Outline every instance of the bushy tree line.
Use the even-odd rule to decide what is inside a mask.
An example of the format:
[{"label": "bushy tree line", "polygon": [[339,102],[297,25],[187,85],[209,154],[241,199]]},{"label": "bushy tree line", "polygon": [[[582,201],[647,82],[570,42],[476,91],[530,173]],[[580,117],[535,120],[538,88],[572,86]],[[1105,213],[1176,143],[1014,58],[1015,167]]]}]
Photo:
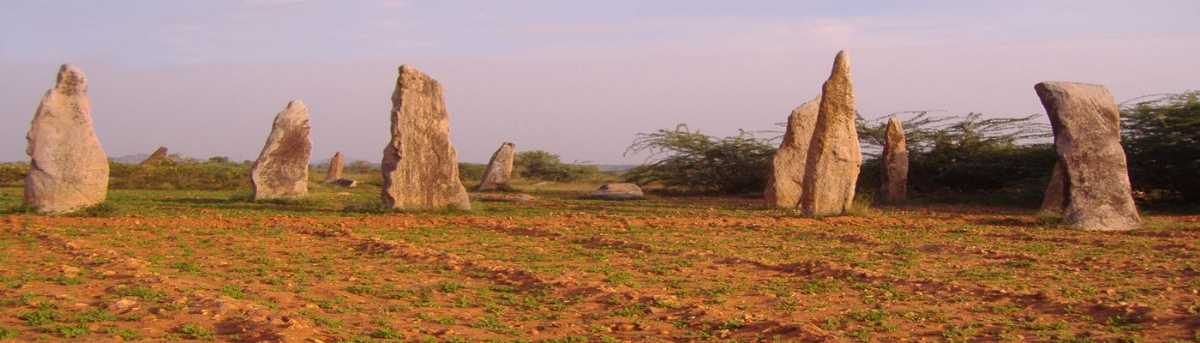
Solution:
[{"label": "bushy tree line", "polygon": [[1171,202],[1195,203],[1200,200],[1200,90],[1178,94],[1156,95],[1125,102],[1122,107],[1123,143],[1127,156],[1134,188],[1148,194],[1151,198]]},{"label": "bushy tree line", "polygon": [[651,159],[649,163],[632,169],[625,174],[626,180],[640,184],[658,183],[672,191],[694,193],[724,193],[731,194],[762,191],[766,181],[771,157],[776,148],[774,140],[755,137],[751,132],[741,131],[735,136],[718,138],[692,130],[682,124],[673,129],[661,129],[654,132],[638,134],[626,154],[648,153]]},{"label": "bushy tree line", "polygon": [[593,179],[602,174],[597,166],[562,162],[559,156],[542,150],[532,150],[517,153],[514,162],[514,173],[521,178],[547,181],[566,182]]},{"label": "bushy tree line", "polygon": [[110,174],[109,185],[111,189],[147,189],[170,190],[178,189],[201,190],[223,190],[249,187],[249,173],[251,164],[247,162],[233,162],[223,157],[215,157],[204,161],[178,158],[169,160],[162,164],[154,166],[144,166],[110,162]]}]

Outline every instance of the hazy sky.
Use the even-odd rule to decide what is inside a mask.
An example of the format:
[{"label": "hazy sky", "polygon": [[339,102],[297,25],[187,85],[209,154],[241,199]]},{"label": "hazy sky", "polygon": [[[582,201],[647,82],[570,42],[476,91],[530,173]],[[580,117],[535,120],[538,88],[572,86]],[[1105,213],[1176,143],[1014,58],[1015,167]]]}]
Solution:
[{"label": "hazy sky", "polygon": [[1140,95],[1200,88],[1200,1],[1066,1],[1044,0],[966,1],[848,1],[608,0],[604,1],[292,0],[76,0],[3,0],[0,13],[0,161],[23,160],[28,123],[61,62],[79,65],[88,75],[96,129],[109,156],[150,152],[161,144],[187,156],[253,159],[259,153],[274,117],[290,99],[303,99],[311,110],[315,162],[340,149],[351,158],[378,161],[388,133],[388,115],[397,66],[411,63],[442,82],[451,114],[451,135],[462,161],[484,162],[503,140],[515,142],[518,150],[543,149],[560,154],[564,159],[605,163],[639,162],[641,158],[621,156],[634,134],[684,123],[711,134],[730,135],[738,129],[773,129],[795,106],[818,95],[837,49],[849,50],[859,109],[869,119],[897,111],[926,109],[1011,115],[1043,112],[1031,86],[1042,80],[1086,81],[1108,85],[1119,101]]}]

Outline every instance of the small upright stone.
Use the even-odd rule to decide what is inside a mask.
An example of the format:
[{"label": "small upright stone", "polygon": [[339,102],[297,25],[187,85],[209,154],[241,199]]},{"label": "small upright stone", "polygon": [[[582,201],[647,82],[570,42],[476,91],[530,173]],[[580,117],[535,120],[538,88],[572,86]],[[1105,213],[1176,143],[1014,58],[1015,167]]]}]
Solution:
[{"label": "small upright stone", "polygon": [[902,123],[896,116],[892,116],[889,120],[886,128],[884,149],[881,157],[882,173],[882,199],[885,203],[898,204],[907,200],[908,154],[906,139]]},{"label": "small upright stone", "polygon": [[47,91],[34,115],[27,137],[27,153],[31,159],[30,169],[25,179],[24,203],[38,212],[47,213],[67,213],[102,203],[106,197],[109,175],[109,161],[93,129],[89,98],[87,94],[87,79],[82,71],[70,65],[61,65],[54,88]]},{"label": "small upright stone", "polygon": [[842,50],[836,56],[830,77],[824,85],[816,123],[807,158],[804,186],[801,198],[801,208],[805,214],[812,216],[840,215],[852,209],[857,181],[862,160],[857,133],[855,102],[847,54]]},{"label": "small upright stone", "polygon": [[1120,129],[1119,110],[1112,96],[1104,86],[1089,84],[1065,82],[1043,82],[1036,85],[1035,89],[1049,117],[1054,134],[1058,163],[1061,167],[1064,195],[1063,215],[1067,224],[1078,229],[1096,231],[1120,231],[1136,229],[1140,224],[1140,217],[1133,200],[1125,153],[1120,143]]},{"label": "small upright stone", "polygon": [[168,161],[168,148],[160,146],[159,148],[155,150],[152,154],[140,163],[141,166],[154,166],[162,164]]},{"label": "small upright stone", "polygon": [[251,176],[254,200],[279,199],[294,199],[307,195],[308,187],[308,169],[311,150],[309,112],[303,102],[295,100],[288,103],[287,107],[275,117],[272,129],[264,147],[252,168]]},{"label": "small upright stone", "polygon": [[492,156],[486,168],[477,191],[511,190],[510,184],[515,152],[515,144],[508,142],[504,142],[500,147]]},{"label": "small upright stone", "polygon": [[471,208],[469,196],[459,178],[457,154],[449,139],[449,121],[441,86],[438,82],[411,66],[401,65],[392,99],[393,105],[391,113],[391,138],[383,151],[382,170],[383,177],[382,199],[386,207],[409,209],[438,209],[448,207],[467,210]]},{"label": "small upright stone", "polygon": [[795,209],[799,207],[803,186],[808,151],[814,129],[820,103],[820,98],[806,102],[794,109],[788,118],[787,125],[782,143],[775,153],[772,158],[771,171],[764,194],[765,199],[770,206],[785,209]]},{"label": "small upright stone", "polygon": [[340,152],[336,152],[334,156],[330,159],[328,169],[325,177],[322,183],[332,183],[343,178],[344,162],[343,156]]}]

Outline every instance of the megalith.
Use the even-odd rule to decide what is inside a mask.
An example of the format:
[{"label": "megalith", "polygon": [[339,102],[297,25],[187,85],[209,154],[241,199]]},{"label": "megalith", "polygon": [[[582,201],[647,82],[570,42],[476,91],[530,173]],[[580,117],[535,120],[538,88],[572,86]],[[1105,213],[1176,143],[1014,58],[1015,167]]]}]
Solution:
[{"label": "megalith", "polygon": [[109,175],[109,161],[94,131],[87,88],[87,78],[81,70],[71,65],[62,65],[58,71],[56,85],[46,92],[36,111],[27,135],[27,153],[31,159],[30,169],[25,179],[24,203],[36,211],[44,213],[67,213],[102,203],[106,197]]},{"label": "megalith", "polygon": [[323,183],[332,183],[339,179],[342,179],[344,167],[344,159],[341,152],[336,152],[330,160],[327,172],[323,181]]},{"label": "megalith", "polygon": [[150,155],[144,160],[139,164],[142,166],[156,166],[168,161],[169,156],[168,153],[168,148],[160,146]]},{"label": "megalith", "polygon": [[308,194],[308,171],[311,149],[309,115],[308,109],[302,101],[295,100],[288,103],[285,109],[277,114],[265,145],[252,168],[251,177],[254,200],[285,199],[299,198]]},{"label": "megalith", "polygon": [[515,144],[508,142],[504,142],[500,147],[492,156],[485,170],[480,184],[476,190],[480,191],[505,190],[511,190],[511,176],[515,153]]},{"label": "megalith", "polygon": [[856,111],[848,57],[845,51],[841,51],[836,56],[829,79],[824,83],[816,122],[807,158],[803,189],[801,196],[801,209],[806,215],[815,216],[840,215],[852,209],[856,184],[862,162],[862,158],[856,128]]},{"label": "megalith", "polygon": [[1120,131],[1119,110],[1111,94],[1104,86],[1090,84],[1066,82],[1043,82],[1035,85],[1035,90],[1048,114],[1055,137],[1055,145],[1058,163],[1061,167],[1064,199],[1063,215],[1067,224],[1078,229],[1094,231],[1119,231],[1136,229],[1140,224],[1140,218],[1133,200],[1125,153],[1120,143]]},{"label": "megalith", "polygon": [[399,67],[399,73],[392,98],[390,140],[383,151],[382,170],[383,178],[382,199],[386,207],[408,209],[438,209],[443,208],[470,209],[469,197],[459,178],[457,154],[449,139],[449,120],[441,86],[438,82],[411,66],[403,65]]},{"label": "megalith", "polygon": [[907,184],[909,164],[906,138],[901,121],[894,115],[889,118],[886,128],[884,146],[881,158],[881,177],[882,181],[881,190],[883,203],[898,204],[907,200]]},{"label": "megalith", "polygon": [[799,208],[803,185],[808,152],[816,122],[821,99],[817,98],[804,103],[792,111],[787,120],[787,126],[780,146],[772,157],[770,174],[768,174],[767,186],[764,192],[765,199],[770,206],[785,209],[795,209]]}]

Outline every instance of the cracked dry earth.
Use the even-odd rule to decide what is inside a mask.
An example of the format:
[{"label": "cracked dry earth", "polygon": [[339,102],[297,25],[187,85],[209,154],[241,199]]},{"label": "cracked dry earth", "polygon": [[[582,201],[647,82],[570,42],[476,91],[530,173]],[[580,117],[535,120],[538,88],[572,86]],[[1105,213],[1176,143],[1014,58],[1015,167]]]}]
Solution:
[{"label": "cracked dry earth", "polygon": [[542,194],[530,204],[479,203],[475,212],[371,213],[317,206],[239,203],[220,192],[157,193],[152,200],[126,204],[115,201],[116,212],[100,217],[51,217],[22,214],[0,215],[0,337],[14,341],[171,341],[178,340],[311,342],[466,341],[592,342],[791,341],[1101,341],[1186,342],[1200,338],[1200,216],[1148,215],[1148,229],[1124,233],[1077,232],[1046,223],[1024,210],[940,206],[880,209],[858,216],[811,219],[761,208],[762,203],[746,199],[668,198],[639,202],[596,202]]}]

